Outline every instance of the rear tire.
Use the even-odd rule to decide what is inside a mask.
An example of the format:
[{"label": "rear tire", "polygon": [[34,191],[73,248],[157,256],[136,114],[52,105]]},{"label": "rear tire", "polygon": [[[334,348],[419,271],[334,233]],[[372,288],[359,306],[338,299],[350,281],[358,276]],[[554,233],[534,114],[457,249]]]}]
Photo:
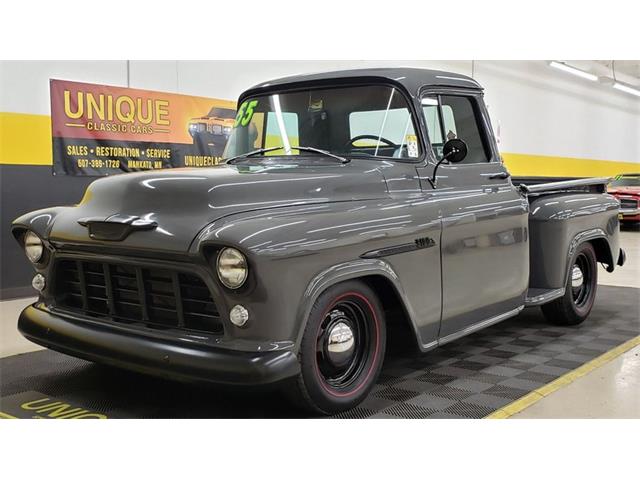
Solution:
[{"label": "rear tire", "polygon": [[577,249],[570,264],[570,269],[565,287],[565,295],[540,307],[549,322],[559,325],[577,325],[583,322],[588,316],[593,306],[597,289],[597,260],[593,246],[589,243],[582,243]]},{"label": "rear tire", "polygon": [[377,380],[384,358],[386,339],[384,312],[376,295],[367,285],[359,281],[348,281],[331,287],[320,295],[311,310],[303,336],[299,353],[301,371],[286,391],[288,395],[298,406],[316,413],[333,414],[353,408],[365,399]]}]

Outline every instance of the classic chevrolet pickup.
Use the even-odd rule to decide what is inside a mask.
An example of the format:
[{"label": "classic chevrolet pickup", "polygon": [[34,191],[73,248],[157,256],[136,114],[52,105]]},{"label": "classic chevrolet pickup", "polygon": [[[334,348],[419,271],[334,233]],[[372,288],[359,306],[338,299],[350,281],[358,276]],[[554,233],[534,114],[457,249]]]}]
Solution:
[{"label": "classic chevrolet pickup", "polygon": [[325,414],[352,408],[364,399],[376,381],[385,353],[386,331],[398,324],[408,327],[421,351],[426,351],[513,316],[528,306],[540,305],[548,321],[571,326],[586,320],[595,300],[598,261],[611,271],[626,258],[618,243],[618,201],[604,192],[607,179],[590,179],[534,185],[515,185],[500,158],[479,85],[471,78],[448,72],[397,68],[347,71],[291,77],[258,85],[241,94],[237,116],[224,155],[226,164],[211,168],[124,174],[92,182],[79,205],[49,208],[27,214],[14,221],[12,230],[37,272],[32,283],[41,296],[19,316],[19,329],[28,340],[71,355],[158,375],[233,384],[278,384],[306,407]]}]

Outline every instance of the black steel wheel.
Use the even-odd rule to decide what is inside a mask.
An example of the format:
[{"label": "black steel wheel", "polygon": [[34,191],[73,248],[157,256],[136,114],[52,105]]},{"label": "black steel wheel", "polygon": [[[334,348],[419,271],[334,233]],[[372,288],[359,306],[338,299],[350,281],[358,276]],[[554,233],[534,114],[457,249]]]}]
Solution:
[{"label": "black steel wheel", "polygon": [[569,267],[564,296],[542,306],[542,310],[548,320],[558,325],[576,325],[582,323],[588,316],[593,306],[597,288],[597,261],[595,252],[591,243],[584,243],[577,247]]},{"label": "black steel wheel", "polygon": [[574,304],[578,309],[586,307],[585,306],[591,298],[591,293],[592,287],[591,280],[594,274],[595,265],[592,265],[588,256],[585,252],[582,252],[577,255],[571,268],[569,283]]},{"label": "black steel wheel", "polygon": [[326,384],[337,391],[346,389],[357,379],[366,362],[367,348],[371,341],[371,324],[373,312],[364,304],[362,299],[352,294],[339,299],[325,316],[321,323],[317,335],[317,347],[316,360],[319,375]]},{"label": "black steel wheel", "polygon": [[305,408],[324,414],[332,414],[352,408],[361,402],[367,395],[375,383],[381,367],[385,349],[386,335],[383,312],[375,293],[364,283],[357,281],[348,281],[332,287],[322,294],[315,303],[309,316],[301,344],[299,354],[301,373],[295,380],[295,388],[290,392]]}]

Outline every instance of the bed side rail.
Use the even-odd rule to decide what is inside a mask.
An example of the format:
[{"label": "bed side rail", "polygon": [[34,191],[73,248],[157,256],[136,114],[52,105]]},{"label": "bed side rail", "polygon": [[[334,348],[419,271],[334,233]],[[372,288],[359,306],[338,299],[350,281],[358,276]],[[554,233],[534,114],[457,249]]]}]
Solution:
[{"label": "bed side rail", "polygon": [[588,178],[568,180],[529,185],[520,183],[519,187],[522,192],[526,194],[548,193],[553,192],[574,191],[578,191],[590,193],[605,193],[607,190],[607,185],[611,179],[607,177],[600,177],[596,178]]}]

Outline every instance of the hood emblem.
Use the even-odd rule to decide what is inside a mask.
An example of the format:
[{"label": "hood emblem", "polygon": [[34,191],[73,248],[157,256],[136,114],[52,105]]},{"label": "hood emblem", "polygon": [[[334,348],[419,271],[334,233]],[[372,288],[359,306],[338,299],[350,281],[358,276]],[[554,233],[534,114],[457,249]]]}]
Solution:
[{"label": "hood emblem", "polygon": [[136,216],[131,216],[117,214],[106,217],[99,217],[83,218],[78,220],[79,224],[88,228],[90,238],[97,240],[110,241],[122,241],[130,234],[135,231],[155,229],[158,225],[155,221],[146,220]]}]

